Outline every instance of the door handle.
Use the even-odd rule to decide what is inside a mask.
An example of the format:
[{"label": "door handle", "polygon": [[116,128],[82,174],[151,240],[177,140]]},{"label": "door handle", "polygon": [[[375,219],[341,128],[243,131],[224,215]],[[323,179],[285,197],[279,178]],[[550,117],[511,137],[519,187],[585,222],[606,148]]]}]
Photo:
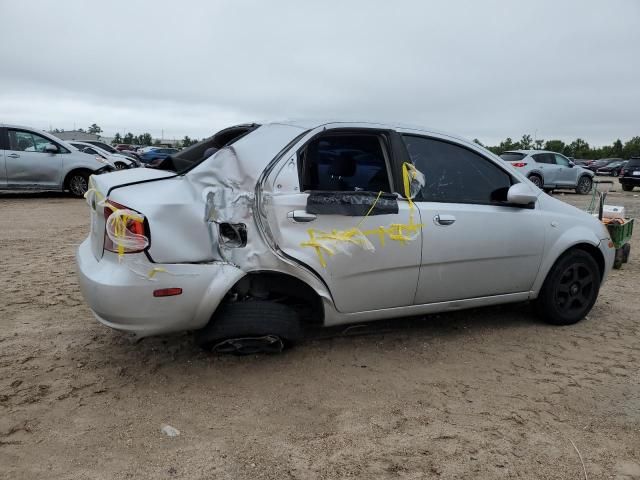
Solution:
[{"label": "door handle", "polygon": [[293,221],[298,222],[311,222],[317,218],[315,214],[309,213],[304,210],[295,210],[287,213],[287,218]]},{"label": "door handle", "polygon": [[21,155],[14,153],[12,153],[7,155],[8,158],[19,158],[20,156]]},{"label": "door handle", "polygon": [[433,219],[435,224],[438,225],[443,226],[447,226],[452,224],[455,223],[456,219],[453,215],[445,215],[437,214]]}]

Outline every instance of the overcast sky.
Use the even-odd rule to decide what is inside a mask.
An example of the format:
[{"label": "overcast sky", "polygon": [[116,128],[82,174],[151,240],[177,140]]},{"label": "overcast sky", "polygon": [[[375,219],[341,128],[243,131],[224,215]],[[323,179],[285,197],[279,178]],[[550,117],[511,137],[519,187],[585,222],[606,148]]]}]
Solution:
[{"label": "overcast sky", "polygon": [[432,1],[369,0],[267,1],[158,1],[0,0],[0,122],[68,129],[98,123],[106,134],[148,132],[166,138],[203,137],[233,123],[304,117],[365,120],[386,120],[423,125],[493,144],[508,136],[518,138],[525,132],[538,138],[571,140],[579,136],[596,145],[640,135],[640,0]]}]

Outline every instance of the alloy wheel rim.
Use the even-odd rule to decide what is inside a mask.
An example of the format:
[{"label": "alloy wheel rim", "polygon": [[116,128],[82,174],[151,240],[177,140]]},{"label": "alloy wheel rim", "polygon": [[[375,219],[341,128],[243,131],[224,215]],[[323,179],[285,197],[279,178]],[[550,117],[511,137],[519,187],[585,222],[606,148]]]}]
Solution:
[{"label": "alloy wheel rim", "polygon": [[536,176],[532,176],[530,179],[534,185],[535,185],[540,188],[542,184],[542,183],[538,177]]},{"label": "alloy wheel rim", "polygon": [[585,264],[578,263],[572,265],[565,270],[561,276],[556,288],[555,301],[557,308],[563,313],[571,315],[584,311],[588,307],[591,302],[595,288],[595,279],[593,273]]},{"label": "alloy wheel rim", "polygon": [[77,175],[71,178],[70,185],[70,189],[74,194],[79,195],[83,195],[87,192],[88,186],[86,180],[81,175]]},{"label": "alloy wheel rim", "polygon": [[588,191],[590,185],[590,181],[588,178],[584,178],[580,180],[580,190],[584,192],[587,191]]}]

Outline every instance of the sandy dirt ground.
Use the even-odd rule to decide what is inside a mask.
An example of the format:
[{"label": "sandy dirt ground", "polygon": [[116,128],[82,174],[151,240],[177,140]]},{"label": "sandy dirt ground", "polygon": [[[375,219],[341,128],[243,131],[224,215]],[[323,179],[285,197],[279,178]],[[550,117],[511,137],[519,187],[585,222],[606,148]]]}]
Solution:
[{"label": "sandy dirt ground", "polygon": [[[32,195],[0,194],[0,478],[13,479],[154,479],[467,478],[585,479],[582,460],[589,479],[640,479],[640,231],[636,234],[630,263],[612,273],[588,319],[571,327],[552,327],[539,322],[526,304],[393,321],[357,329],[358,335],[342,335],[339,329],[321,333],[285,354],[274,356],[224,357],[200,352],[188,335],[147,339],[135,344],[129,337],[98,324],[81,298],[74,270],[74,248],[88,233],[89,212],[85,202],[59,194]],[[614,192],[609,203],[624,204],[635,217],[640,216],[640,192],[630,193]],[[587,198],[568,193],[558,198],[584,206]],[[181,431],[171,438],[160,431],[165,424]]]}]

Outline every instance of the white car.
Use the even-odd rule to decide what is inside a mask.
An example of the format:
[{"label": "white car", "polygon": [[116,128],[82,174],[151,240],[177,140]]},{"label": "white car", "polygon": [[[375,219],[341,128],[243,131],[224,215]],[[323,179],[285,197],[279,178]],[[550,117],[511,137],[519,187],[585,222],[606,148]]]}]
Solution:
[{"label": "white car", "polygon": [[91,233],[76,252],[81,292],[99,321],[111,327],[144,336],[187,330],[195,330],[197,343],[210,350],[246,352],[275,349],[299,339],[304,326],[313,323],[327,326],[533,300],[545,321],[562,325],[577,322],[589,312],[613,263],[614,249],[607,230],[595,217],[540,192],[520,171],[478,145],[454,136],[425,129],[366,123],[283,122],[232,127],[171,157],[159,168],[135,169],[95,176],[86,198],[92,211]]},{"label": "white car", "polygon": [[77,141],[68,141],[73,146],[84,153],[93,155],[97,155],[105,159],[117,170],[139,167],[139,163],[125,155],[117,153],[111,153],[100,147],[87,142]]},{"label": "white car", "polygon": [[539,150],[516,150],[503,152],[500,156],[504,161],[510,162],[512,166],[521,169],[524,175],[539,188],[549,192],[555,189],[573,189],[579,194],[587,194],[592,190],[594,173],[587,169],[577,165],[565,156],[554,152]]}]

